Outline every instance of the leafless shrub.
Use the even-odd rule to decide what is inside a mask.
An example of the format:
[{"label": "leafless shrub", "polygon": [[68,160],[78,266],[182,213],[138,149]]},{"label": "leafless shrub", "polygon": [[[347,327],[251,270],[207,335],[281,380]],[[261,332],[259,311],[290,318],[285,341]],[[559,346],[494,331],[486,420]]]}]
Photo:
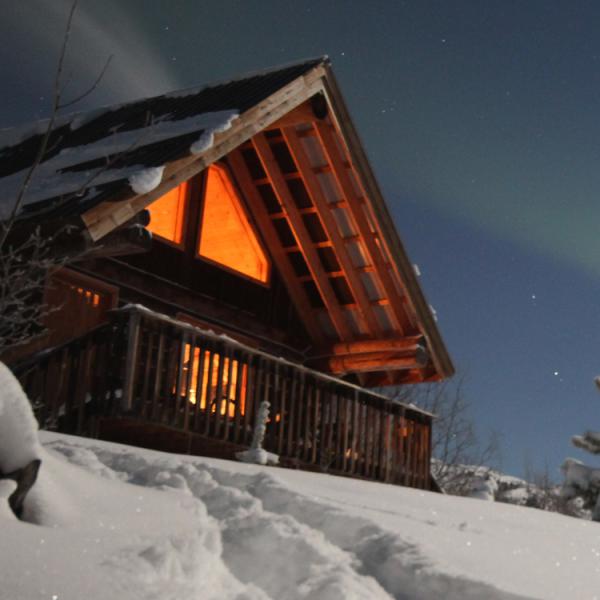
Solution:
[{"label": "leafless shrub", "polygon": [[39,227],[16,241],[13,235],[18,218],[25,202],[27,191],[37,170],[48,152],[50,138],[60,111],[72,106],[93,92],[101,81],[112,57],[108,58],[103,68],[91,86],[82,93],[67,101],[63,99],[65,86],[63,82],[65,60],[74,16],[77,6],[77,0],[73,1],[69,12],[58,61],[54,83],[53,101],[50,115],[33,161],[26,171],[21,185],[14,199],[3,199],[10,207],[6,212],[7,216],[0,224],[0,353],[8,348],[26,343],[43,331],[43,321],[48,309],[43,302],[43,292],[48,272],[65,264],[66,254],[57,253],[53,245],[58,233],[44,235]]},{"label": "leafless shrub", "polygon": [[445,492],[457,495],[467,495],[475,478],[485,477],[485,472],[497,463],[500,457],[500,441],[498,433],[492,432],[483,440],[477,434],[469,404],[463,389],[463,379],[415,386],[404,386],[397,388],[394,398],[403,402],[412,403],[435,415],[432,434],[432,473],[438,484]]}]

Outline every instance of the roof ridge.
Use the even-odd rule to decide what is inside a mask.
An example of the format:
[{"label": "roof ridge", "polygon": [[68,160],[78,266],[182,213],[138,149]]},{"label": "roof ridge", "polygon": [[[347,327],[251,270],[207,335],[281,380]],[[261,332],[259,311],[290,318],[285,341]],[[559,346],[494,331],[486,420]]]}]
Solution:
[{"label": "roof ridge", "polygon": [[[123,102],[108,104],[103,104],[95,107],[63,114],[56,115],[53,130],[72,122],[79,117],[88,115],[92,118],[108,111],[115,110],[132,105],[139,102],[155,100],[161,98],[175,98],[200,92],[207,89],[274,73],[303,65],[314,66],[331,62],[329,56],[325,54],[319,56],[288,62],[283,64],[247,72],[239,76],[212,81],[195,86],[191,86],[152,96],[141,97]],[[45,130],[44,126],[50,121],[50,116],[45,118],[29,121],[9,127],[0,128],[0,148],[5,148],[17,145],[22,141]]]}]

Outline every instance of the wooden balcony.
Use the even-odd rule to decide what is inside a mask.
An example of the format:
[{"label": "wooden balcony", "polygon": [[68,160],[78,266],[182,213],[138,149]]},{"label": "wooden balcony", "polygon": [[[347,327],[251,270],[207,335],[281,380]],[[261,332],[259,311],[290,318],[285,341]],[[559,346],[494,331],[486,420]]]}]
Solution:
[{"label": "wooden balcony", "polygon": [[230,339],[150,311],[137,305],[113,311],[109,322],[69,342],[36,355],[12,368],[31,400],[41,427],[164,450],[229,458],[250,445],[259,403],[267,399],[272,405],[264,445],[266,450],[278,454],[283,465],[430,489],[430,445],[431,415],[415,408],[303,366],[267,354]]}]

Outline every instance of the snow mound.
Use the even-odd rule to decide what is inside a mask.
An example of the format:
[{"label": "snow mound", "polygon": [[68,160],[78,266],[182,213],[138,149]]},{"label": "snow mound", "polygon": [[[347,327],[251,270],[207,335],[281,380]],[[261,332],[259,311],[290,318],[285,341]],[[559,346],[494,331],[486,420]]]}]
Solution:
[{"label": "snow mound", "polygon": [[38,439],[38,424],[32,412],[30,403],[20,385],[6,365],[0,362],[0,473],[8,474],[25,466],[34,459],[39,458],[41,450]]},{"label": "snow mound", "polygon": [[213,146],[215,134],[224,132],[231,128],[232,122],[239,117],[238,111],[222,111],[221,114],[224,115],[221,122],[216,123],[202,132],[197,141],[190,146],[190,150],[191,154],[196,155],[204,153]]},{"label": "snow mound", "polygon": [[165,166],[161,166],[159,167],[152,167],[139,170],[134,173],[128,178],[128,182],[133,191],[137,194],[145,194],[150,192],[156,188],[161,182]]},{"label": "snow mound", "polygon": [[17,483],[12,480],[0,480],[0,519],[16,519],[16,518],[8,503],[8,499],[17,488]]}]

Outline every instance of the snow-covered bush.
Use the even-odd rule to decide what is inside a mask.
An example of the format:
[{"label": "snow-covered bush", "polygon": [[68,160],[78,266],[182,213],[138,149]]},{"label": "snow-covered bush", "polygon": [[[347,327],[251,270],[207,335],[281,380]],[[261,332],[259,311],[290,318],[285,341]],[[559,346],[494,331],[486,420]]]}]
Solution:
[{"label": "snow-covered bush", "polygon": [[0,473],[7,474],[22,468],[35,459],[39,458],[40,448],[38,437],[38,425],[32,412],[31,406],[19,383],[9,369],[0,361]]},{"label": "snow-covered bush", "polygon": [[[591,518],[595,521],[600,521],[600,469],[587,466],[575,459],[567,458],[561,468],[565,478],[562,489],[562,495],[565,500],[572,500],[577,498],[581,500],[582,508],[586,511],[591,511]],[[574,446],[596,455],[600,454],[600,432],[587,431],[582,435],[577,435],[572,437],[571,441]],[[594,380],[596,386],[600,391],[600,378],[598,375]]]},{"label": "snow-covered bush", "polygon": [[[35,482],[41,462],[39,458],[41,451],[37,433],[38,426],[33,414],[30,403],[17,380],[6,366],[0,362],[0,483],[3,491],[0,495],[0,504],[4,505],[4,498],[7,498],[9,506],[17,517],[22,518],[25,497]],[[6,506],[1,506],[0,511],[4,510]]]},{"label": "snow-covered bush", "polygon": [[588,512],[593,521],[600,521],[600,469],[587,466],[575,459],[569,458],[564,461],[561,468],[565,478],[562,489],[562,495],[565,500],[569,501],[577,498],[581,500],[581,514],[577,516],[586,516]]}]

